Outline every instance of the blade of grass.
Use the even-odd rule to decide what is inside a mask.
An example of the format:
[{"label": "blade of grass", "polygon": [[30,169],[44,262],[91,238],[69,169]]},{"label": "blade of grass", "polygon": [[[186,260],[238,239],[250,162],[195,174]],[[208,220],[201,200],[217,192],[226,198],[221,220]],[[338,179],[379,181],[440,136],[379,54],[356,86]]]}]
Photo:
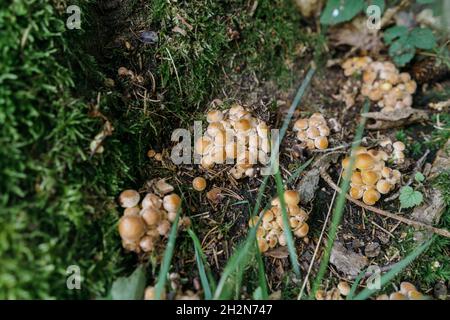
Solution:
[{"label": "blade of grass", "polygon": [[[212,293],[214,289],[215,285],[211,285],[207,275],[206,273],[205,264],[206,259],[201,247],[201,243],[193,230],[189,228],[187,231],[193,242],[195,251],[197,265],[198,267],[200,279],[203,288],[205,300],[212,300]],[[212,274],[208,277],[212,279]]]},{"label": "blade of grass", "polygon": [[287,214],[286,206],[284,196],[284,188],[281,175],[279,171],[275,174],[275,178],[278,196],[280,203],[282,213],[283,227],[290,258],[293,270],[299,280],[300,277],[300,270],[295,246],[292,232],[290,226]]},{"label": "blade of grass", "polygon": [[267,301],[268,297],[268,289],[266,279],[264,264],[260,251],[258,250],[256,241],[255,241],[257,261],[258,261],[258,278],[259,286],[261,289],[262,299]]},{"label": "blade of grass", "polygon": [[[381,289],[387,284],[399,273],[403,270],[410,264],[429,247],[436,237],[437,236],[433,236],[430,240],[417,247],[407,256],[402,260],[395,265],[392,269],[387,272],[382,276],[380,281],[381,283]],[[379,289],[372,289],[366,288],[358,294],[353,300],[364,300],[369,298],[375,293],[379,291]]]},{"label": "blade of grass", "polygon": [[[339,227],[344,211],[346,200],[345,196],[349,189],[351,173],[352,172],[355,160],[354,152],[359,146],[363,134],[366,121],[366,118],[362,116],[355,135],[352,145],[352,149],[349,166],[349,169],[343,177],[343,181],[341,183],[341,188],[342,192],[338,195],[333,213],[330,229],[328,233],[328,239],[316,279],[315,278],[309,298],[313,300],[327,269],[332,249],[336,236],[338,227]],[[366,100],[363,108],[362,113],[368,113],[371,104]]]},{"label": "blade of grass", "polygon": [[346,300],[352,300],[357,289],[359,284],[361,281],[366,272],[366,270],[362,270],[355,279],[353,283],[349,293],[346,298]]},{"label": "blade of grass", "polygon": [[288,178],[286,184],[288,184],[295,180],[311,163],[314,159],[314,157],[311,158],[300,166],[300,167],[296,169],[294,173]]},{"label": "blade of grass", "polygon": [[158,276],[158,279],[155,288],[155,299],[160,300],[164,289],[167,275],[169,271],[170,266],[173,255],[174,248],[177,235],[178,223],[181,210],[181,206],[177,213],[175,219],[173,222],[170,232],[167,245],[164,254],[162,262]]}]

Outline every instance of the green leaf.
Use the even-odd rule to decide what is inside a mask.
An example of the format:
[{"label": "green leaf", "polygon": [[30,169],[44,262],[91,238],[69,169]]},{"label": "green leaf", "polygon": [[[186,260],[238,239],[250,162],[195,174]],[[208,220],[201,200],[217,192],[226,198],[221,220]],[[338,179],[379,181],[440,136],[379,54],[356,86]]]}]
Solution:
[{"label": "green leaf", "polygon": [[375,5],[379,7],[382,14],[384,12],[385,8],[385,1],[383,0],[367,0],[366,7],[365,5],[364,11],[367,11],[367,7],[372,6],[370,5]]},{"label": "green leaf", "polygon": [[403,66],[409,62],[411,61],[415,54],[415,48],[407,42],[407,38],[401,38],[393,42],[389,48],[389,54],[393,59],[394,63],[398,66]]},{"label": "green leaf", "polygon": [[399,197],[401,205],[401,208],[408,208],[416,206],[420,204],[423,200],[423,196],[421,192],[417,191],[415,191],[412,187],[408,186],[407,186],[400,188],[400,197]]},{"label": "green leaf", "polygon": [[414,46],[418,48],[423,49],[429,50],[435,47],[436,45],[436,40],[433,33],[432,33],[431,29],[427,28],[414,28],[411,32],[409,36],[409,42]]},{"label": "green leaf", "polygon": [[128,277],[121,277],[114,281],[111,290],[111,298],[114,300],[138,300],[143,299],[145,288],[146,281],[145,270],[145,266],[141,265]]},{"label": "green leaf", "polygon": [[417,182],[422,182],[425,180],[425,176],[422,173],[418,172],[414,175],[416,176],[414,177]]},{"label": "green leaf", "polygon": [[354,17],[363,10],[364,6],[364,2],[361,0],[328,0],[320,19],[321,24],[328,25],[332,25],[351,20]]},{"label": "green leaf", "polygon": [[404,26],[394,26],[384,31],[383,38],[386,44],[391,44],[395,39],[400,38],[406,37],[408,34],[408,29]]},{"label": "green leaf", "polygon": [[420,4],[431,4],[435,2],[435,0],[417,0],[417,3]]}]

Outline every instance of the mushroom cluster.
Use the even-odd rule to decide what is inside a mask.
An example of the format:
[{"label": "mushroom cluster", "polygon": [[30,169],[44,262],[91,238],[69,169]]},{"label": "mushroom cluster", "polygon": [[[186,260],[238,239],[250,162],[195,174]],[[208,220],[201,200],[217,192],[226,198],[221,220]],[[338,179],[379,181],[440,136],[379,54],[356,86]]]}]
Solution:
[{"label": "mushroom cluster", "polygon": [[[166,185],[162,196],[152,193],[147,193],[140,202],[140,194],[135,190],[126,190],[121,193],[119,197],[119,202],[121,207],[125,208],[123,215],[119,221],[118,227],[119,233],[122,239],[122,244],[125,249],[139,253],[143,252],[146,253],[154,251],[157,246],[163,237],[167,237],[170,231],[172,222],[176,219],[177,213],[181,206],[181,199],[177,194],[172,193],[173,187],[163,181],[160,185]],[[184,217],[180,220],[180,224],[188,226],[190,221],[188,217]]]},{"label": "mushroom cluster", "polygon": [[404,143],[400,141],[393,142],[389,139],[380,142],[380,146],[389,154],[394,163],[399,164],[401,164],[405,162],[405,156],[404,151],[406,147]]},{"label": "mushroom cluster", "polygon": [[[353,170],[351,176],[350,191],[349,193],[352,198],[358,200],[362,198],[363,202],[368,205],[374,205],[380,198],[382,194],[387,194],[394,189],[395,185],[400,181],[401,174],[398,170],[394,170],[386,166],[385,162],[388,158],[388,154],[381,150],[372,149],[368,150],[364,147],[359,147],[355,152],[355,158]],[[343,176],[347,176],[347,172],[350,162],[350,157],[345,157],[342,162],[342,165],[344,169]]]},{"label": "mushroom cluster", "polygon": [[331,289],[326,291],[324,290],[317,290],[315,296],[316,300],[344,300],[343,296],[344,297],[347,296],[350,292],[351,289],[348,283],[344,281],[340,281],[336,288],[335,287]]},{"label": "mushroom cluster", "polygon": [[375,299],[380,300],[422,300],[427,299],[427,296],[426,296],[417,290],[417,289],[414,285],[409,282],[402,282],[400,285],[400,290],[392,293],[388,296],[387,294],[382,294]]},{"label": "mushroom cluster", "polygon": [[[261,222],[257,230],[257,239],[259,248],[261,252],[264,252],[275,247],[278,244],[282,246],[286,246],[286,240],[284,232],[283,216],[279,198],[277,197],[272,200],[270,208],[263,213]],[[298,205],[300,200],[298,192],[293,190],[286,190],[284,193],[284,197],[290,226],[295,236],[303,239],[308,233],[309,227],[306,221],[308,218],[308,214]],[[249,224],[250,227],[255,226],[259,218],[256,216],[250,219]]]},{"label": "mushroom cluster", "polygon": [[328,146],[328,137],[330,133],[330,130],[325,119],[321,113],[315,113],[309,118],[299,119],[294,123],[293,130],[297,132],[297,137],[305,147],[311,150],[314,149],[326,149]]},{"label": "mushroom cluster", "polygon": [[379,107],[381,107],[383,112],[391,112],[397,109],[407,108],[412,106],[413,101],[412,96],[415,92],[417,88],[416,82],[412,80],[410,74],[405,72],[400,73],[393,63],[386,61],[374,61],[369,57],[354,57],[346,60],[342,65],[345,76],[350,76],[354,74],[362,74],[362,82],[361,91],[362,95],[377,103]]},{"label": "mushroom cluster", "polygon": [[270,144],[269,137],[269,128],[265,122],[255,117],[243,107],[239,105],[233,105],[230,109],[222,111],[220,110],[212,110],[207,113],[207,118],[208,126],[203,136],[197,139],[195,143],[195,150],[196,154],[201,156],[201,166],[205,169],[210,169],[216,164],[234,164],[229,173],[236,179],[240,179],[244,177],[252,177],[255,172],[253,166],[259,162],[266,165],[269,161]]}]

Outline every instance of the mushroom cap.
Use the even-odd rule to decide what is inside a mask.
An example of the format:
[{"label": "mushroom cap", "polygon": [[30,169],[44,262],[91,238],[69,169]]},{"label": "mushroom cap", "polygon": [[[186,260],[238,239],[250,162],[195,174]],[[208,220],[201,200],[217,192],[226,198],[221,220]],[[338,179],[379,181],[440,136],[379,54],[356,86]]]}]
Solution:
[{"label": "mushroom cap", "polygon": [[176,194],[171,194],[166,196],[165,196],[163,200],[163,206],[166,211],[171,212],[177,212],[180,207],[181,207],[181,198]]},{"label": "mushroom cap", "polygon": [[203,191],[206,187],[207,182],[206,181],[203,177],[198,177],[194,178],[192,183],[193,187],[196,191]]},{"label": "mushroom cap", "polygon": [[364,193],[364,189],[358,186],[355,186],[350,188],[350,192],[349,193],[352,198],[357,200],[362,198]]},{"label": "mushroom cap", "polygon": [[295,131],[299,131],[306,130],[308,127],[308,119],[299,119],[294,123],[293,130]]},{"label": "mushroom cap", "polygon": [[389,193],[393,186],[388,181],[384,179],[381,179],[377,182],[376,187],[377,191],[381,193],[381,194],[385,194]]},{"label": "mushroom cap", "polygon": [[350,289],[351,289],[348,283],[344,281],[340,281],[337,287],[341,295],[346,296],[350,293]]},{"label": "mushroom cap", "polygon": [[202,137],[198,139],[195,144],[195,150],[198,154],[203,155],[207,154],[210,150],[212,146],[212,142],[210,138],[206,137]]},{"label": "mushroom cap", "polygon": [[371,186],[376,184],[380,177],[380,174],[377,172],[370,170],[365,170],[361,172],[361,176],[362,180],[365,185]]},{"label": "mushroom cap", "polygon": [[366,153],[360,153],[362,154],[358,154],[355,159],[355,168],[362,170],[367,170],[372,168],[374,164],[374,160],[373,157]]},{"label": "mushroom cap", "polygon": [[[160,195],[164,195],[169,193],[173,191],[174,189],[174,187],[170,184],[166,182],[166,179],[160,179],[156,182],[155,186]],[[154,198],[155,200],[155,205],[158,205],[156,198]]]},{"label": "mushroom cap", "polygon": [[240,119],[234,123],[234,128],[238,131],[247,131],[252,128],[250,121],[247,119]]},{"label": "mushroom cap", "polygon": [[205,155],[207,156],[202,157],[201,162],[201,167],[207,170],[212,168],[214,165],[215,164],[212,157],[209,155]]},{"label": "mushroom cap", "polygon": [[389,297],[390,300],[407,300],[407,297],[401,293],[399,292],[393,292],[395,293],[391,293],[391,295]]},{"label": "mushroom cap", "polygon": [[160,209],[162,205],[162,199],[155,194],[151,193],[147,193],[143,200],[142,201],[141,206],[142,204],[142,208],[147,208],[152,207],[156,209]]},{"label": "mushroom cap", "polygon": [[222,120],[223,119],[223,115],[222,111],[218,110],[212,110],[207,113],[207,120],[209,123],[218,122]]},{"label": "mushroom cap", "polygon": [[327,137],[323,136],[319,136],[321,137],[317,137],[314,141],[314,144],[316,148],[322,150],[327,148],[328,146],[328,141]]},{"label": "mushroom cap", "polygon": [[143,219],[148,226],[156,226],[159,222],[160,221],[162,216],[161,211],[152,207],[148,207],[143,209],[140,214]]},{"label": "mushroom cap", "polygon": [[280,200],[279,197],[276,197],[271,200],[271,205],[274,206],[278,206],[279,208],[280,204]]},{"label": "mushroom cap", "polygon": [[167,220],[163,220],[158,224],[157,229],[158,233],[162,236],[167,236],[169,234],[170,228],[170,222]]},{"label": "mushroom cap", "polygon": [[363,195],[363,202],[368,205],[373,205],[378,201],[380,197],[380,193],[376,190],[372,188],[370,188],[365,191]]},{"label": "mushroom cap", "polygon": [[298,228],[294,231],[294,235],[300,238],[301,238],[305,237],[308,233],[309,229],[309,225],[305,222]]},{"label": "mushroom cap", "polygon": [[328,126],[326,125],[320,125],[317,127],[319,131],[321,136],[325,136],[323,137],[329,136],[330,132],[330,130]]},{"label": "mushroom cap", "polygon": [[129,241],[136,241],[141,238],[145,231],[145,224],[142,218],[138,215],[127,215],[122,217],[119,221],[118,230],[119,228],[119,233],[122,239]]},{"label": "mushroom cap", "polygon": [[393,146],[394,150],[399,151],[404,151],[405,149],[405,144],[403,143],[404,142],[398,141],[394,143],[393,142]]},{"label": "mushroom cap", "polygon": [[138,192],[135,190],[129,189],[121,192],[119,196],[119,202],[121,206],[121,207],[126,208],[137,206],[140,200],[140,196]]},{"label": "mushroom cap", "polygon": [[352,173],[351,180],[352,184],[358,185],[362,185],[363,183],[361,172],[356,171]]},{"label": "mushroom cap", "polygon": [[272,211],[270,210],[266,210],[263,215],[262,217],[262,221],[265,222],[270,222],[274,219],[274,215]]},{"label": "mushroom cap", "polygon": [[308,139],[306,132],[307,131],[298,131],[297,134],[297,139],[301,141],[303,141],[307,139]]},{"label": "mushroom cap", "polygon": [[412,290],[410,291],[409,291],[407,295],[410,300],[422,300],[424,299],[424,295],[418,291],[416,290]]},{"label": "mushroom cap", "polygon": [[317,127],[310,127],[306,130],[306,134],[308,138],[313,139],[314,139],[320,136],[320,132]]},{"label": "mushroom cap", "polygon": [[404,281],[400,283],[400,292],[405,295],[409,295],[407,294],[411,291],[417,291],[417,289],[412,283]]},{"label": "mushroom cap", "polygon": [[149,236],[145,236],[140,240],[139,245],[144,252],[149,252],[154,250],[155,246],[155,242],[153,238]]},{"label": "mushroom cap", "polygon": [[258,245],[260,252],[266,252],[269,248],[269,246],[267,242],[264,238],[261,238],[257,240],[258,244]]},{"label": "mushroom cap", "polygon": [[207,128],[207,132],[210,136],[215,137],[219,132],[223,132],[225,129],[222,123],[218,122],[212,122],[214,123],[210,123]]},{"label": "mushroom cap", "polygon": [[296,205],[300,202],[300,197],[298,192],[294,190],[286,190],[284,193],[284,198],[287,205],[295,206]]}]

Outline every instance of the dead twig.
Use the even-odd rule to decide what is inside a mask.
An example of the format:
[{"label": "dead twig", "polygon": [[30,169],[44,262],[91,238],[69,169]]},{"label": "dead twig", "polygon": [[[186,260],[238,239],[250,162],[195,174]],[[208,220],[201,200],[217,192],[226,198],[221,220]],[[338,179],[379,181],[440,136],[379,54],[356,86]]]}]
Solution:
[{"label": "dead twig", "polygon": [[[365,209],[383,216],[389,217],[390,218],[418,228],[422,228],[437,234],[445,237],[450,238],[450,233],[448,230],[436,228],[432,226],[416,221],[405,218],[389,212],[372,206],[367,205],[360,201],[352,198],[347,194],[344,196],[350,201]],[[325,170],[321,170],[320,174],[323,179],[336,191],[340,193],[343,191],[337,186],[329,175]]]}]

